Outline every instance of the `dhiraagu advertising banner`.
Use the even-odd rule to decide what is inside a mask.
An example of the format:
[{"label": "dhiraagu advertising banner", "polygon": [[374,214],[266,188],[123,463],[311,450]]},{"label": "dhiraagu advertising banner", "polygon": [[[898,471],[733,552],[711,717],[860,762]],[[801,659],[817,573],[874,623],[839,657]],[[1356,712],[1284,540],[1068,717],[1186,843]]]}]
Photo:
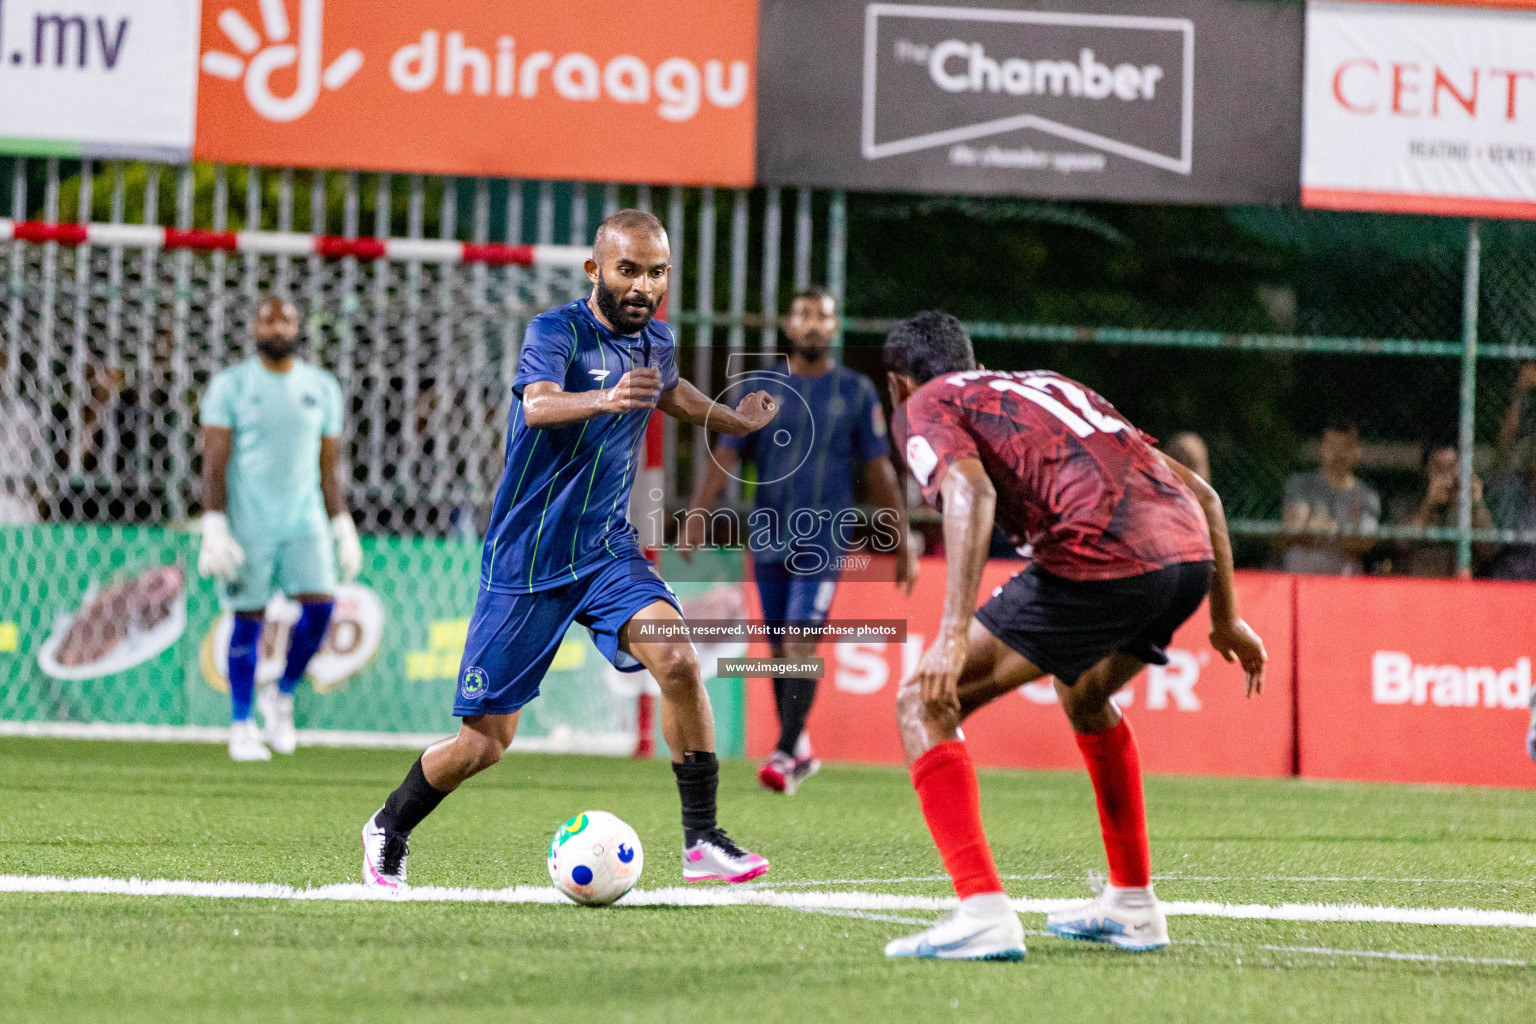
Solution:
[{"label": "dhiraagu advertising banner", "polygon": [[691,184],[750,185],[753,177],[757,0],[651,0],[641,5],[603,0],[435,0],[413,3],[336,0],[204,0],[196,152],[199,159],[377,170]]},{"label": "dhiraagu advertising banner", "polygon": [[186,160],[192,148],[195,102],[197,43],[200,29],[198,0],[0,0],[0,152],[77,156],[141,158],[171,161]]},{"label": "dhiraagu advertising banner", "polygon": [[[182,532],[134,527],[36,525],[0,528],[0,733],[204,738],[228,722],[226,663],[231,621],[219,610],[213,584],[195,574],[196,540]],[[476,543],[418,538],[365,538],[365,567],[359,582],[339,587],[331,628],[297,695],[296,723],[310,742],[389,746],[418,744],[458,728],[451,707],[478,579],[480,548]],[[634,747],[636,697],[646,677],[616,672],[594,648],[584,629],[573,626],[542,686],[542,696],[525,710],[518,735],[522,748],[628,754]],[[676,585],[683,608],[743,609],[739,560],[721,555],[716,573],[691,576],[716,580]],[[740,680],[709,680],[723,755],[740,755],[744,746],[744,702]],[[297,605],[277,598],[268,606],[258,669],[258,685],[269,685],[279,675]]]}]

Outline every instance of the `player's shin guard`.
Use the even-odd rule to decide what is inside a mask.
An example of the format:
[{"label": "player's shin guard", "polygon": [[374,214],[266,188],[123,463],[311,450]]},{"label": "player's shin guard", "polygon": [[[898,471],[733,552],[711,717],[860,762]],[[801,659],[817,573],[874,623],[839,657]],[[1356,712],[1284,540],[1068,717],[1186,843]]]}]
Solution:
[{"label": "player's shin guard", "polygon": [[281,693],[290,694],[294,692],[310,661],[320,648],[326,634],[334,608],[334,601],[303,603],[300,618],[291,631],[285,668],[278,684]]},{"label": "player's shin guard", "polygon": [[778,702],[778,709],[781,725],[781,732],[777,749],[792,759],[796,756],[796,746],[804,730],[807,719],[816,695],[817,681],[813,679],[786,678],[775,680],[776,687],[782,684],[782,695]]},{"label": "player's shin guard", "polygon": [[420,821],[430,814],[447,795],[448,791],[439,790],[426,781],[421,757],[417,758],[400,786],[390,794],[381,810],[377,813],[374,820],[378,826],[386,831],[408,835]]},{"label": "player's shin guard", "polygon": [[1150,884],[1150,855],[1138,745],[1128,720],[1123,718],[1113,729],[1095,734],[1076,734],[1075,738],[1085,760],[1094,787],[1112,887],[1121,888],[1145,887]]},{"label": "player's shin guard", "polygon": [[236,615],[233,620],[233,627],[229,647],[227,671],[230,692],[232,721],[245,721],[251,718],[252,706],[258,657],[258,646],[263,624],[260,618],[247,618]]},{"label": "player's shin guard", "polygon": [[957,893],[962,900],[984,893],[1001,893],[1003,889],[982,825],[979,801],[979,784],[968,750],[962,741],[950,741],[934,747],[915,761],[910,770],[924,817]]}]

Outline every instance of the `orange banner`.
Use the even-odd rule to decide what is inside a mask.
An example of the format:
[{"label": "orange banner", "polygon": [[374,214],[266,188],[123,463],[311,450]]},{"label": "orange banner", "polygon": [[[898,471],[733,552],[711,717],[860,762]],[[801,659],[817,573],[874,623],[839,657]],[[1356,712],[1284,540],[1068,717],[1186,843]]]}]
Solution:
[{"label": "orange banner", "polygon": [[689,184],[750,185],[755,161],[756,0],[653,0],[640,6],[606,0],[542,0],[538,3],[461,0],[382,4],[355,0],[210,0],[204,3],[194,156],[199,160],[454,174]]},{"label": "orange banner", "polygon": [[1527,757],[1524,744],[1536,646],[1536,623],[1530,615],[1536,588],[1514,583],[1299,577],[1297,613],[1300,765],[1303,775],[1327,778],[1536,787],[1536,767]]},{"label": "orange banner", "polygon": [[[1209,618],[1205,605],[1176,633],[1167,666],[1149,668],[1116,698],[1135,724],[1146,769],[1153,772],[1279,777],[1293,772],[1292,578],[1279,574],[1239,573],[1237,586],[1245,617],[1264,638],[1272,661],[1264,695],[1247,700],[1241,669],[1223,662],[1208,645]],[[894,718],[894,691],[931,642],[942,609],[945,567],[941,559],[925,559],[918,587],[910,598],[900,597],[889,583],[847,582],[840,586],[830,612],[830,618],[906,618],[908,625],[907,643],[826,643],[821,649],[828,668],[807,726],[819,757],[833,760],[900,763],[902,755]],[[969,747],[979,765],[1025,768],[1081,768],[1082,760],[1048,679],[1020,689],[978,712],[964,727]],[[769,681],[748,681],[748,752],[764,757],[777,741],[778,725]],[[994,561],[987,565],[979,595],[984,599],[1020,567],[1018,562]]]}]

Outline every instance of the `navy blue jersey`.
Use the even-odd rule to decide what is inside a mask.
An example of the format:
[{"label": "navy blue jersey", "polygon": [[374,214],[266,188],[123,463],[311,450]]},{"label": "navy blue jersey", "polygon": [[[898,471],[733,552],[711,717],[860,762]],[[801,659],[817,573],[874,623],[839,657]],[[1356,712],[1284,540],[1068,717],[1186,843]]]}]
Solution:
[{"label": "navy blue jersey", "polygon": [[659,368],[664,392],[678,385],[674,336],[666,323],[654,319],[638,335],[620,335],[598,322],[583,299],[539,315],[530,322],[519,357],[504,465],[482,554],[482,587],[497,593],[525,594],[571,583],[617,559],[627,559],[633,548],[627,514],[640,445],[651,410],[642,409],[544,429],[527,426],[521,397],[527,384],[552,380],[569,394],[613,387],[634,364]]},{"label": "navy blue jersey", "polygon": [[889,455],[886,425],[878,394],[868,377],[836,365],[829,372],[815,377],[784,374],[754,376],[744,387],[768,392],[778,404],[779,412],[767,426],[744,437],[724,436],[719,443],[755,465],[757,478],[755,502],[759,510],[773,510],[783,528],[770,532],[751,531],[748,540],[755,558],[761,562],[782,562],[788,554],[787,540],[792,536],[815,541],[826,551],[834,550],[827,542],[832,535],[832,516],[821,516],[822,529],[812,538],[810,530],[790,530],[790,518],[799,510],[834,514],[855,507],[854,486],[864,462]]}]

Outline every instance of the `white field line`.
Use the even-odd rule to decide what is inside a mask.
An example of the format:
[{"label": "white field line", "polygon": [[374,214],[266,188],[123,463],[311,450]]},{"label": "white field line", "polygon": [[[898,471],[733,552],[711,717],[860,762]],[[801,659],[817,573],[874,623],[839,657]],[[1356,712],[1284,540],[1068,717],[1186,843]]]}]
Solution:
[{"label": "white field line", "polygon": [[[283,884],[126,878],[0,875],[0,893],[73,893],[110,895],[269,899],[299,901],[466,902],[517,904],[555,904],[565,900],[550,887],[521,885],[502,889],[479,889],[421,886],[395,893],[383,892],[357,883],[298,889]],[[1167,915],[1259,920],[1419,924],[1470,927],[1536,928],[1536,914],[1471,908],[1407,908],[1345,904],[1234,905],[1207,901],[1167,901],[1163,905]],[[944,911],[956,905],[953,898],[859,892],[792,892],[764,889],[670,887],[651,890],[636,890],[625,897],[624,905],[688,907],[762,906],[789,908],[896,912],[903,911]],[[1081,903],[1080,899],[1022,899],[1012,900],[1020,913],[1042,914]]]},{"label": "white field line", "polygon": [[[1246,949],[1299,954],[1396,961],[1490,966],[1527,967],[1536,966],[1536,962],[1499,958],[1486,958],[1386,950],[1354,950],[1309,946],[1294,946],[1271,944],[1244,944],[1198,940],[1176,940],[1172,944],[1230,949],[1240,952]],[[802,908],[790,908],[810,913],[916,926],[927,926],[933,924],[933,919],[917,918],[853,910]],[[1024,935],[1034,937],[1054,937],[1047,931],[1025,929]]]},{"label": "white field line", "polygon": [[[1496,878],[1492,879],[1374,876],[1304,876],[1268,875],[1262,877],[1246,876],[1207,876],[1176,874],[1154,874],[1153,882],[1224,882],[1243,883],[1262,882],[1426,884],[1480,886],[1527,886],[1536,884],[1536,880]],[[936,875],[779,881],[747,884],[759,888],[813,888],[825,886],[897,884],[919,882],[949,882],[948,875]],[[1053,880],[1081,881],[1086,873],[1041,873],[1037,874],[1004,874],[999,877],[1007,881],[1030,881]]]},{"label": "white field line", "polygon": [[[0,737],[41,738],[148,742],[225,744],[229,737],[228,727],[137,724],[133,723],[0,721]],[[302,747],[327,747],[369,749],[423,749],[443,738],[443,733],[397,733],[333,730],[299,729],[296,742]],[[593,754],[611,756],[628,756],[634,749],[634,735],[619,733],[574,733],[560,738],[521,736],[514,739],[512,749],[517,752]]]}]

